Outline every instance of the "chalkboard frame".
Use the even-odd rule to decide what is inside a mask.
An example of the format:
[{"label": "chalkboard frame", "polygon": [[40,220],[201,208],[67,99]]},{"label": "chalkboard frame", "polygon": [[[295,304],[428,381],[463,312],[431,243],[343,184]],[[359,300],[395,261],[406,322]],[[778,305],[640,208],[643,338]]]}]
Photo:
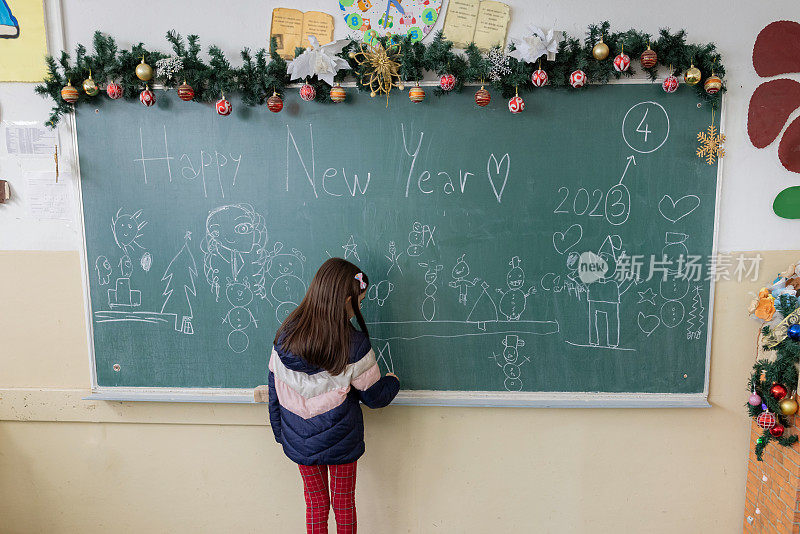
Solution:
[{"label": "chalkboard frame", "polygon": [[[715,284],[710,285],[704,384],[703,392],[694,393],[650,393],[630,392],[620,393],[598,392],[510,392],[494,391],[488,392],[413,390],[401,390],[393,404],[416,406],[495,407],[558,408],[702,408],[711,407],[708,399],[715,288]],[[89,291],[89,279],[90,273],[87,248],[76,118],[72,111],[65,119],[71,134],[71,142],[78,187],[81,239],[80,255],[88,353],[90,368],[91,393],[84,400],[100,401],[167,402],[255,404],[253,389],[130,387],[98,386],[94,345],[91,297]],[[719,216],[724,159],[719,159],[717,163],[712,256],[718,253]],[[637,79],[621,79],[611,84],[650,85],[648,81]],[[720,101],[719,125],[724,124],[726,113],[726,100],[724,96]],[[434,81],[424,81],[419,84],[426,87],[439,85]],[[355,88],[356,82],[344,82],[341,86]],[[288,88],[299,88],[301,84],[291,84]],[[473,87],[480,84],[466,84]]]}]

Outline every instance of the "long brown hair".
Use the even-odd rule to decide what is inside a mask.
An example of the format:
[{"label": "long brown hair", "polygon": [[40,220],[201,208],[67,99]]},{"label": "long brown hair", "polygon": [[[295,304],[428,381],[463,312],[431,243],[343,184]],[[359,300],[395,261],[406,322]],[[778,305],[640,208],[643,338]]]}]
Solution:
[{"label": "long brown hair", "polygon": [[[364,293],[369,283],[366,275],[355,265],[341,258],[330,258],[322,264],[310,284],[305,296],[300,304],[284,321],[276,333],[274,343],[302,358],[310,364],[328,371],[334,375],[342,374],[348,362],[350,351],[351,324],[346,303],[348,296],[356,319],[362,331],[368,335],[367,328],[359,308],[359,296]],[[356,277],[360,272],[364,287]]]}]

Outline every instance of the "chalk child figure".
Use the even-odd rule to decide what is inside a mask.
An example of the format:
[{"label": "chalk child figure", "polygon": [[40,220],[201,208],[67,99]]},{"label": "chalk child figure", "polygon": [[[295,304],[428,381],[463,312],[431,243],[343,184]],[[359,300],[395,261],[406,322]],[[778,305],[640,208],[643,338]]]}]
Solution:
[{"label": "chalk child figure", "polygon": [[253,299],[253,293],[248,280],[241,282],[234,282],[228,277],[226,287],[225,294],[228,301],[232,307],[227,313],[222,322],[223,324],[227,323],[231,326],[232,331],[228,336],[228,345],[235,352],[240,353],[244,351],[249,344],[249,339],[245,331],[251,324],[257,328],[257,321],[248,307]]},{"label": "chalk child figure", "polygon": [[501,299],[499,307],[502,314],[506,316],[509,321],[517,321],[526,308],[527,297],[536,291],[532,286],[527,292],[522,290],[525,281],[524,272],[520,266],[521,261],[518,256],[514,256],[508,264],[512,267],[507,274],[507,281],[508,291],[497,289],[496,291],[501,294]]},{"label": "chalk child figure", "polygon": [[96,268],[98,279],[99,285],[106,285],[109,283],[111,275],[114,272],[109,261],[106,257],[101,255],[97,258],[96,263]]},{"label": "chalk child figure", "polygon": [[604,316],[606,327],[606,339],[602,340],[610,347],[615,348],[620,344],[620,326],[619,309],[622,295],[627,291],[633,282],[632,278],[621,281],[617,280],[615,276],[618,258],[622,247],[621,238],[617,235],[608,235],[602,245],[598,254],[606,263],[608,267],[605,273],[587,286],[587,297],[589,308],[589,345],[599,346],[601,341],[599,322],[600,316]]},{"label": "chalk child figure", "polygon": [[[120,277],[115,280],[114,288],[108,288],[108,303],[111,308],[126,307],[138,307],[141,303],[141,292],[132,288],[131,279],[133,272],[133,263],[130,257],[137,249],[145,249],[137,240],[144,236],[140,232],[148,222],[139,220],[143,210],[136,211],[133,215],[122,213],[121,207],[112,218],[111,224],[112,232],[116,244],[122,253],[119,260],[118,265],[120,272]],[[100,257],[96,262],[100,263]]]},{"label": "chalk child figure", "polygon": [[454,280],[450,282],[448,286],[459,289],[459,303],[466,306],[468,288],[476,285],[479,280],[476,276],[472,281],[465,279],[469,274],[470,270],[468,265],[465,261],[465,254],[462,254],[458,259],[456,264],[453,268],[452,273]]}]

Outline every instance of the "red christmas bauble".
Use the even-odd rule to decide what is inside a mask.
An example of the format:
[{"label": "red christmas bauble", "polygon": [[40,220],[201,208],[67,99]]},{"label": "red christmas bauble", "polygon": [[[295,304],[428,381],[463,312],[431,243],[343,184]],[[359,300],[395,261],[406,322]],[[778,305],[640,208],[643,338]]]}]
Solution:
[{"label": "red christmas bauble", "polygon": [[177,92],[180,99],[184,101],[191,101],[194,97],[194,91],[192,87],[187,83],[185,82],[179,86]]},{"label": "red christmas bauble", "polygon": [[453,89],[455,85],[456,79],[454,75],[450,74],[445,74],[440,77],[439,84],[441,89],[445,91],[449,91]]},{"label": "red christmas bauble", "polygon": [[510,112],[516,114],[522,112],[525,108],[525,104],[523,99],[517,95],[510,99],[508,103],[508,107]]},{"label": "red christmas bauble", "polygon": [[569,79],[570,84],[574,88],[579,88],[584,86],[587,80],[587,76],[583,71],[579,69],[572,72]]},{"label": "red christmas bauble", "polygon": [[664,81],[662,85],[663,90],[668,93],[672,93],[676,91],[678,87],[679,83],[678,78],[670,74]]},{"label": "red christmas bauble", "polygon": [[78,90],[73,86],[69,82],[68,85],[63,87],[61,91],[61,96],[63,100],[70,104],[74,103],[78,100],[79,96]]},{"label": "red christmas bauble", "polygon": [[477,105],[481,107],[485,107],[490,103],[491,99],[490,93],[482,86],[475,94],[474,98]]},{"label": "red christmas bauble", "polygon": [[232,106],[228,100],[223,97],[217,101],[215,106],[218,114],[222,116],[226,116],[230,114],[232,110]]},{"label": "red christmas bauble", "polygon": [[123,89],[121,85],[114,82],[112,82],[106,86],[106,92],[109,98],[114,99],[118,99],[123,96]]},{"label": "red christmas bauble", "polygon": [[651,49],[648,44],[648,48],[641,54],[640,59],[641,64],[642,68],[648,69],[654,67],[657,62],[657,55],[655,51]]},{"label": "red christmas bauble", "polygon": [[630,59],[628,55],[621,53],[614,58],[613,64],[616,71],[621,72],[627,71],[630,65]]},{"label": "red christmas bauble", "polygon": [[314,87],[307,83],[300,87],[300,93],[301,99],[305,101],[310,101],[315,99],[316,93]]},{"label": "red christmas bauble", "polygon": [[154,105],[155,101],[155,94],[147,88],[140,93],[140,102],[147,107]]},{"label": "red christmas bauble", "polygon": [[532,84],[536,87],[542,87],[548,83],[548,76],[546,72],[541,69],[536,69],[532,74],[531,78]]},{"label": "red christmas bauble", "polygon": [[776,424],[776,425],[769,429],[769,433],[774,437],[781,437],[784,433],[785,429],[783,425],[779,424]]},{"label": "red christmas bauble", "polygon": [[782,385],[777,383],[772,385],[770,389],[770,395],[779,401],[783,399],[788,393],[787,389]]},{"label": "red christmas bauble", "polygon": [[757,425],[762,428],[766,429],[770,429],[774,427],[777,423],[777,419],[775,415],[767,411],[763,411],[757,418]]},{"label": "red christmas bauble", "polygon": [[268,97],[267,104],[268,109],[272,112],[277,113],[281,111],[283,107],[283,101],[279,95],[275,91],[272,96]]},{"label": "red christmas bauble", "polygon": [[342,88],[338,83],[331,88],[330,92],[330,96],[331,100],[335,103],[339,103],[343,102],[346,98],[346,92],[344,88]]},{"label": "red christmas bauble", "polygon": [[424,89],[417,84],[409,89],[409,98],[412,102],[416,103],[420,103],[425,99],[426,95]]}]

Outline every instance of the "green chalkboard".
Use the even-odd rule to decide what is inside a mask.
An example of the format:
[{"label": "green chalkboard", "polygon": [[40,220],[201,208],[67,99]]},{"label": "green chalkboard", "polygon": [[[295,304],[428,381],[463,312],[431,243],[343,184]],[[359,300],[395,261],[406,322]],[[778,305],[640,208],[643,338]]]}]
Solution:
[{"label": "green chalkboard", "polygon": [[373,282],[363,308],[380,365],[400,375],[404,389],[465,392],[598,392],[704,393],[712,290],[705,271],[714,247],[717,169],[696,156],[697,132],[707,129],[712,113],[688,88],[666,95],[657,83],[588,87],[580,91],[546,89],[525,95],[527,109],[515,116],[497,94],[487,108],[476,108],[470,90],[413,105],[404,93],[374,100],[350,87],[346,104],[330,105],[303,102],[290,90],[281,114],[235,102],[232,116],[219,117],[210,106],[179,101],[173,93],[158,92],[156,105],[104,100],[78,109],[77,127],[96,378],[99,387],[248,388],[264,383],[273,335],[281,319],[299,302],[317,267],[330,256],[342,256],[361,266]]}]

